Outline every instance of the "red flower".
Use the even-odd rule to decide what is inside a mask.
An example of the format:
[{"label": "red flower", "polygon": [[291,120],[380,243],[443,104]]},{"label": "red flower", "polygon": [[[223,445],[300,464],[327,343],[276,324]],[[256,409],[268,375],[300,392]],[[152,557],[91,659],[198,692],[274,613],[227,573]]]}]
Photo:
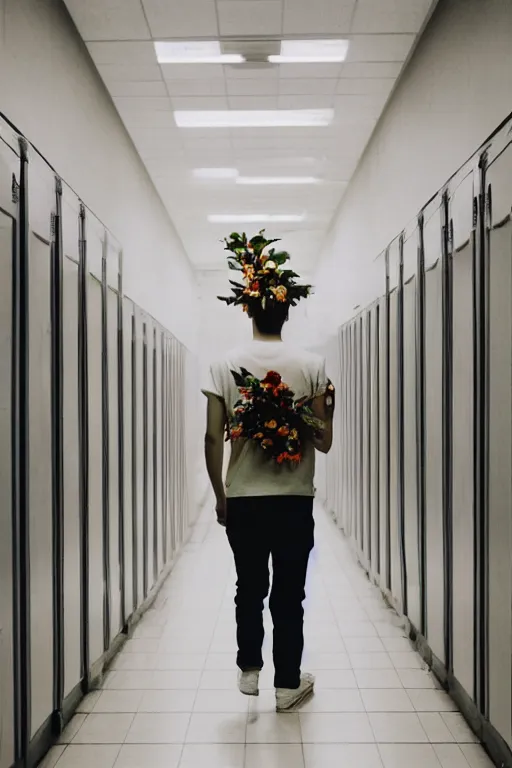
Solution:
[{"label": "red flower", "polygon": [[273,371],[269,371],[266,376],[262,381],[262,383],[270,386],[276,389],[281,383],[282,379],[279,373]]}]

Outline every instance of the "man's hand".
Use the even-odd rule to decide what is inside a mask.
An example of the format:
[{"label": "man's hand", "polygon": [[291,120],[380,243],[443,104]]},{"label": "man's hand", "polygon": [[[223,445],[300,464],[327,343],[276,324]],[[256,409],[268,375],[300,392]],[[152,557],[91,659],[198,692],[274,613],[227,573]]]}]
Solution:
[{"label": "man's hand", "polygon": [[216,507],[217,521],[222,527],[226,527],[227,509],[226,498],[222,497],[216,501]]}]

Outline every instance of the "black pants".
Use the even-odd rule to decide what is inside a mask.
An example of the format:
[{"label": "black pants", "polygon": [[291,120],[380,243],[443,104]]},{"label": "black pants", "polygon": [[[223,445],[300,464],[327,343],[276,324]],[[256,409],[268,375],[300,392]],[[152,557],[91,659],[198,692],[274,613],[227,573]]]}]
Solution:
[{"label": "black pants", "polygon": [[272,557],[273,577],[270,598],[270,608],[274,625],[273,654],[275,672],[274,687],[298,689],[300,682],[300,669],[304,643],[303,632],[303,601],[305,597],[305,583],[309,556],[314,543],[313,498],[298,496],[281,496],[277,497],[251,497],[228,499],[227,512],[227,535],[234,554],[237,575],[236,614],[238,651],[237,664],[243,671],[261,669],[263,665],[262,646],[264,637],[263,616],[263,602],[269,591],[269,558]]}]

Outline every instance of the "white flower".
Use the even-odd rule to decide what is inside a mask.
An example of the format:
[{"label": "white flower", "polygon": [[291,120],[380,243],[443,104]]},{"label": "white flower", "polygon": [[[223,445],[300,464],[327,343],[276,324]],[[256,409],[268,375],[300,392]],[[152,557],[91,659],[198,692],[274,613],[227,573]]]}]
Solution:
[{"label": "white flower", "polygon": [[277,267],[276,263],[274,261],[270,260],[268,260],[265,264],[265,268],[271,270],[275,270]]}]

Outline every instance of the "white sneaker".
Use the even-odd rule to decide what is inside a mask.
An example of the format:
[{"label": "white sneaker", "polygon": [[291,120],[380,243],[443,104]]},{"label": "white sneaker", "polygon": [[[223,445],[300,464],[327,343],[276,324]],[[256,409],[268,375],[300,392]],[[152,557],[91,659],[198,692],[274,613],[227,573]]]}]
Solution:
[{"label": "white sneaker", "polygon": [[285,712],[299,705],[312,694],[314,689],[315,679],[313,675],[306,673],[302,675],[300,685],[298,689],[276,688],[276,708],[277,712]]},{"label": "white sneaker", "polygon": [[245,695],[250,696],[259,696],[259,671],[255,670],[253,671],[240,672],[238,682],[240,692]]}]

